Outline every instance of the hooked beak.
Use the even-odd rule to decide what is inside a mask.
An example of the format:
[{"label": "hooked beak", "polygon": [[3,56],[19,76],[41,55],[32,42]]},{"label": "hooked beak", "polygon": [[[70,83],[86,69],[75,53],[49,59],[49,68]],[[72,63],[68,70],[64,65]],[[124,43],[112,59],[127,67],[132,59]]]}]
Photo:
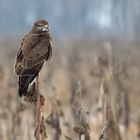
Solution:
[{"label": "hooked beak", "polygon": [[43,31],[47,31],[48,33],[49,30],[48,25],[47,25],[43,26],[42,32]]}]

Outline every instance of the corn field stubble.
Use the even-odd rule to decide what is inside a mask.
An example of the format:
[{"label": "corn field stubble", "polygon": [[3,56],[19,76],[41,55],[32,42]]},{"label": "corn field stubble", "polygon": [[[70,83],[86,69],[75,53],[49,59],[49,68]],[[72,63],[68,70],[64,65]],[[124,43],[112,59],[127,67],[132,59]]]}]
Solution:
[{"label": "corn field stubble", "polygon": [[[76,40],[72,42],[66,43],[56,39],[53,44],[53,58],[46,64],[45,64],[40,74],[40,92],[46,97],[44,116],[45,114],[45,120],[48,140],[82,140],[80,139],[88,140],[101,139],[101,135],[106,124],[105,107],[106,109],[104,98],[105,100],[104,92],[108,90],[111,86],[111,106],[113,117],[118,128],[122,140],[136,140],[140,139],[140,99],[139,95],[140,89],[139,85],[140,81],[140,56],[139,41],[127,43],[121,40],[112,40],[108,41],[100,40],[96,40],[92,41],[88,40],[83,41],[81,40]],[[13,72],[13,67],[15,59],[17,42],[15,39],[5,39],[0,41],[0,101],[0,140],[34,140],[35,118],[35,114],[34,105],[24,102],[24,100],[19,98],[17,94],[17,78]],[[107,72],[110,61],[112,62],[113,85],[105,85],[109,75]],[[109,45],[111,48],[111,58],[107,50]]]}]

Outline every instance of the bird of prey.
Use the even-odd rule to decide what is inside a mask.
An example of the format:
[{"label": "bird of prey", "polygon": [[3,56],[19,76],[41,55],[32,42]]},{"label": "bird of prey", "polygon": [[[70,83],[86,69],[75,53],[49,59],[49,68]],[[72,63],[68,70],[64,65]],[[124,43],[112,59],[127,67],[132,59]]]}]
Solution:
[{"label": "bird of prey", "polygon": [[29,88],[28,90],[29,85],[36,77],[40,71],[43,65],[45,60],[47,60],[51,57],[52,53],[51,38],[49,32],[48,22],[45,20],[40,20],[36,22],[35,23],[32,28],[32,29],[23,39],[20,45],[20,47],[17,53],[15,67],[14,68],[15,73],[19,78],[18,85],[19,83],[19,88],[18,90],[20,98],[22,95],[25,96],[27,95]]}]

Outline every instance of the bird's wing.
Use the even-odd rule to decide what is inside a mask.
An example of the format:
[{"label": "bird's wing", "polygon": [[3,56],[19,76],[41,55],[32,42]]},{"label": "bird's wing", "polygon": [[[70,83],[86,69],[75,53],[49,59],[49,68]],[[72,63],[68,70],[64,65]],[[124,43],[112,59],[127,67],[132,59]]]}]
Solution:
[{"label": "bird's wing", "polygon": [[23,55],[22,48],[20,47],[17,53],[17,61],[20,61],[23,57]]},{"label": "bird's wing", "polygon": [[26,35],[21,44],[21,46],[17,54],[15,67],[15,71],[16,75],[20,76],[31,75],[37,72],[38,71],[40,71],[40,65],[42,66],[44,62],[44,60],[48,60],[51,56],[52,52],[52,49],[49,38],[41,38],[40,36],[29,33],[30,34]]},{"label": "bird's wing", "polygon": [[48,48],[46,46],[45,49],[42,45],[39,37],[31,34],[30,32],[29,35],[25,36],[25,37],[22,42],[19,50],[17,54],[15,68],[15,74],[19,76],[31,75],[37,72],[38,71],[40,71],[40,67],[43,65],[44,60],[46,56],[46,52],[48,52]]},{"label": "bird's wing", "polygon": [[22,48],[20,47],[17,53],[15,66],[14,69],[16,75],[20,75],[21,71],[22,68],[23,70],[22,66],[23,68],[21,61],[22,63],[23,55]]},{"label": "bird's wing", "polygon": [[52,54],[52,46],[50,42],[49,41],[48,48],[48,52],[47,52],[45,60],[47,60],[51,58]]}]

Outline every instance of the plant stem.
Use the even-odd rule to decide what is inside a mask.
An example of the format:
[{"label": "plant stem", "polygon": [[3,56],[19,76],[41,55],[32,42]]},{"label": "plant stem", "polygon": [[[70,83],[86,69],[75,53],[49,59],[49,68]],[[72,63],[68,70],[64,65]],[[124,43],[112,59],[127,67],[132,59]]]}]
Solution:
[{"label": "plant stem", "polygon": [[40,123],[41,125],[40,119],[41,121],[40,114],[41,116],[40,109],[40,99],[39,86],[39,75],[37,75],[36,80],[36,90],[37,100],[35,105],[36,111],[35,117],[36,121],[35,119],[36,123],[36,139],[39,140],[40,140]]}]

